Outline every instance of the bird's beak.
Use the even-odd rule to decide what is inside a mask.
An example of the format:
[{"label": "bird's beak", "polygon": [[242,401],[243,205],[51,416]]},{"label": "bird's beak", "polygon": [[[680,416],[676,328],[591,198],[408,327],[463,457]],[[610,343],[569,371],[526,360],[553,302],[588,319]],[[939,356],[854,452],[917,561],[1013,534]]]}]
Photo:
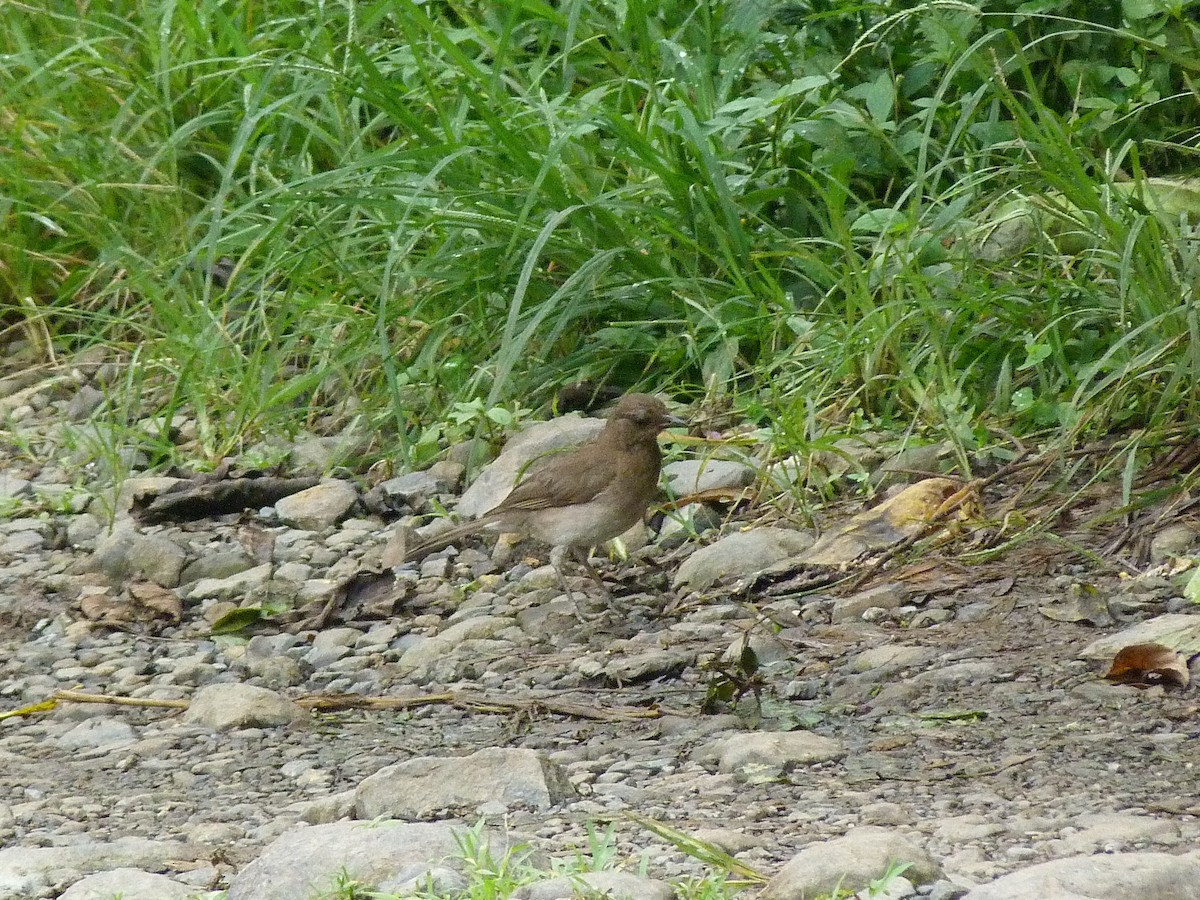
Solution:
[{"label": "bird's beak", "polygon": [[665,418],[665,423],[662,428],[677,427],[686,427],[690,424],[681,417],[671,414],[667,414]]}]

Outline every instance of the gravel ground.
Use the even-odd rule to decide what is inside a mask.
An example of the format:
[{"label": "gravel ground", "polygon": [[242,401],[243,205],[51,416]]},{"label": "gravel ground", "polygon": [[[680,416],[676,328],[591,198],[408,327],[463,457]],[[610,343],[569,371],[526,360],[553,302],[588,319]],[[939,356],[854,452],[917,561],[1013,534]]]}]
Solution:
[{"label": "gravel ground", "polygon": [[[714,534],[675,547],[651,543],[626,562],[603,564],[608,590],[571,576],[566,598],[542,548],[527,544],[493,557],[484,541],[403,571],[398,587],[369,579],[344,598],[334,588],[377,556],[393,527],[364,509],[349,479],[332,491],[348,504],[219,516],[182,524],[144,525],[119,515],[113,532],[92,493],[103,474],[60,458],[62,399],[10,405],[0,460],[0,497],[9,494],[0,539],[0,712],[43,701],[62,690],[154,701],[189,700],[209,685],[248,684],[294,700],[313,695],[410,699],[408,708],[349,708],[223,725],[171,707],[70,702],[0,722],[0,898],[6,895],[4,852],[137,838],[187,845],[182,857],[143,865],[195,890],[225,889],[276,838],[303,823],[354,817],[355,793],[367,777],[395,763],[502,748],[535,750],[565,777],[568,793],[526,803],[495,799],[416,811],[412,818],[472,823],[482,818],[555,858],[589,847],[588,829],[612,824],[617,863],[670,882],[712,871],[627,817],[632,812],[714,841],[769,877],[807,846],[871,825],[916,840],[939,870],[910,892],[945,898],[1037,863],[1091,853],[1194,851],[1200,837],[1197,694],[1107,684],[1103,663],[1080,654],[1095,638],[1165,614],[1191,612],[1174,582],[1161,577],[1127,578],[1047,546],[1028,546],[997,563],[966,569],[944,560],[921,572],[885,573],[854,593],[772,597],[723,589],[676,590],[671,579],[685,557]],[[232,637],[211,635],[211,623],[235,607],[274,602],[318,610],[332,597],[341,601],[321,629],[268,621]],[[1102,597],[1112,615],[1103,627],[1051,619],[1044,610],[1082,595]],[[52,897],[88,871],[64,863],[26,896]],[[721,672],[746,691],[737,701],[714,697]],[[738,651],[747,641],[757,654],[758,672],[737,671]],[[453,497],[453,489],[433,482],[414,506]],[[800,737],[795,744],[753,742],[780,733]]]}]

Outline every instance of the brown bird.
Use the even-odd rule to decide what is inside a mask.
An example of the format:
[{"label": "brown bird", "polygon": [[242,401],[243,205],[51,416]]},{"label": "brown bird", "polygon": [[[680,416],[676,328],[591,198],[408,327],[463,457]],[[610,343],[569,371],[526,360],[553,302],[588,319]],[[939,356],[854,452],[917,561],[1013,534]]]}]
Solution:
[{"label": "brown bird", "polygon": [[553,457],[523,480],[498,505],[475,520],[467,522],[406,550],[404,560],[416,560],[482,530],[526,533],[551,546],[568,550],[596,577],[586,562],[589,548],[618,536],[638,522],[658,493],[662,458],[656,435],[666,427],[685,425],[684,421],[668,413],[664,404],[653,396],[636,393],[625,395],[618,403],[598,436],[573,450]]}]

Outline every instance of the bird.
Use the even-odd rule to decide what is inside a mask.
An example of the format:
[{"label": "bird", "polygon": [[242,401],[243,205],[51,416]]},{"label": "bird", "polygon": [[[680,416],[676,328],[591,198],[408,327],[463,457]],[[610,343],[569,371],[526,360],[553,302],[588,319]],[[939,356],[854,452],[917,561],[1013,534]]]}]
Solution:
[{"label": "bird", "polygon": [[658,493],[662,458],[656,435],[666,428],[687,425],[683,419],[669,413],[664,403],[655,396],[631,392],[619,400],[598,436],[570,451],[555,455],[517,484],[499,504],[476,519],[459,525],[403,551],[404,562],[414,561],[481,531],[522,532],[553,548],[566,550],[579,559],[592,577],[600,580],[586,559],[589,549],[621,534],[640,521]]}]

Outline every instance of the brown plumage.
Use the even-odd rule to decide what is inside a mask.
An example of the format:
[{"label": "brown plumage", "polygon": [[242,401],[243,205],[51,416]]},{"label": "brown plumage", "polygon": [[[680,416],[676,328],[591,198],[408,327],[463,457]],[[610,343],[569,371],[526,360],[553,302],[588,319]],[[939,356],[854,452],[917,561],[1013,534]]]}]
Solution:
[{"label": "brown plumage", "polygon": [[575,449],[553,457],[523,480],[498,505],[477,519],[458,526],[406,550],[404,560],[416,560],[484,529],[512,532],[524,532],[551,546],[567,548],[577,556],[592,547],[617,536],[639,521],[657,494],[662,461],[656,435],[666,427],[685,423],[668,412],[664,404],[653,396],[634,393],[622,397],[597,437]]}]

